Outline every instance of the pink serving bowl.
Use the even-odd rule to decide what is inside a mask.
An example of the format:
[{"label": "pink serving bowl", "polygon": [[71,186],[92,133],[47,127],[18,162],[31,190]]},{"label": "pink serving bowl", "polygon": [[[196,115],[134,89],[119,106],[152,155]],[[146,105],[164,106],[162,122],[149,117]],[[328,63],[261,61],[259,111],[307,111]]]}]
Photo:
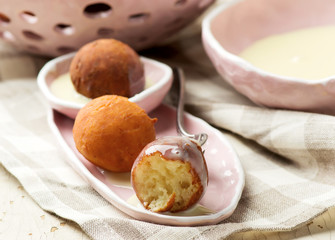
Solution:
[{"label": "pink serving bowl", "polygon": [[335,24],[335,1],[331,0],[294,0],[246,0],[242,1],[230,1],[223,5],[214,9],[204,18],[202,26],[202,36],[204,48],[219,74],[239,92],[251,99],[256,104],[269,107],[314,112],[335,115],[335,76],[317,80],[308,80],[281,76],[269,73],[253,66],[253,65],[239,57],[238,54],[253,42],[270,35],[282,33],[303,28]]},{"label": "pink serving bowl", "polygon": [[22,0],[0,0],[0,39],[11,43],[15,46],[23,50],[42,55],[57,56],[77,50],[83,45],[96,39],[101,38],[115,38],[128,44],[136,50],[144,49],[159,43],[169,37],[188,24],[202,13],[214,0],[157,0],[153,1],[145,0],[67,0],[36,0],[32,1]]}]

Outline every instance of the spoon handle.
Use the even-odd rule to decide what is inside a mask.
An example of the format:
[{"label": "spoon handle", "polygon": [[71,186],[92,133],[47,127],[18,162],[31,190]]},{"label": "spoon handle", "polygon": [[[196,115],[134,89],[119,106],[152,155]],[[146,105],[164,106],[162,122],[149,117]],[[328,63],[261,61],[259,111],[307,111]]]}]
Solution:
[{"label": "spoon handle", "polygon": [[173,68],[173,72],[176,90],[178,91],[178,93],[176,97],[177,103],[178,101],[177,108],[177,129],[180,134],[194,140],[201,146],[207,141],[208,137],[209,136],[205,133],[195,134],[191,134],[186,131],[184,127],[184,84],[185,79],[184,76],[183,71],[179,68]]}]

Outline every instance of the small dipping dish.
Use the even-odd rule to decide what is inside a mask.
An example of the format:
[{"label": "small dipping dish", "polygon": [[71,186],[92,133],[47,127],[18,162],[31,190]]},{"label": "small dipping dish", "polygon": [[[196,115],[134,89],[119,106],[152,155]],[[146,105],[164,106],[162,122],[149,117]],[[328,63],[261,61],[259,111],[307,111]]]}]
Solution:
[{"label": "small dipping dish", "polygon": [[[71,80],[68,73],[71,62],[76,53],[71,53],[56,58],[46,63],[39,73],[37,79],[38,85],[43,94],[47,99],[52,108],[73,119],[75,118],[78,112],[90,99],[87,98],[77,93],[71,85]],[[167,65],[154,60],[143,57],[140,57],[144,67],[146,86],[144,90],[130,98],[129,100],[136,103],[148,113],[160,105],[171,86],[172,82],[172,69]],[[64,87],[64,97],[60,97],[59,95],[52,91],[53,83],[55,80],[63,77],[63,82],[59,87]]]}]

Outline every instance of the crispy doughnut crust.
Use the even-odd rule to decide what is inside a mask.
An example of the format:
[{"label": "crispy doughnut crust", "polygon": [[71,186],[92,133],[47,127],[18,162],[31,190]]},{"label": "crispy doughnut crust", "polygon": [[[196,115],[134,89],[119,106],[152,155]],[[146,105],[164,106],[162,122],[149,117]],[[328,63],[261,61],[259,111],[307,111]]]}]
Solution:
[{"label": "crispy doughnut crust", "polygon": [[107,95],[92,100],[81,109],[76,117],[73,129],[73,136],[75,144],[79,152],[88,160],[94,164],[105,169],[116,172],[130,172],[134,161],[143,148],[156,137],[154,125],[157,119],[152,119],[146,114],[144,110],[134,103],[129,101],[127,98],[115,95]]},{"label": "crispy doughnut crust", "polygon": [[142,91],[144,88],[145,81],[144,76],[144,68],[137,53],[128,45],[120,41],[113,39],[100,39],[89,43],[80,48],[73,59],[70,66],[70,74],[72,82],[77,92],[89,98],[94,98],[109,94],[130,97]]}]

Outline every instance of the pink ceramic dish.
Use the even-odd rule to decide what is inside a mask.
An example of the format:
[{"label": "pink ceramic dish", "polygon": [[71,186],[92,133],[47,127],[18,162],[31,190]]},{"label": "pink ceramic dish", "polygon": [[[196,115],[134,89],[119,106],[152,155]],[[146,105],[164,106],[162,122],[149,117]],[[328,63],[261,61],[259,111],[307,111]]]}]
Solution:
[{"label": "pink ceramic dish", "polygon": [[212,10],[204,19],[202,26],[202,35],[204,48],[219,74],[227,81],[238,91],[246,96],[257,104],[270,107],[315,112],[335,115],[335,76],[323,79],[315,80],[307,80],[295,78],[285,77],[269,73],[255,67],[238,56],[240,52],[253,42],[270,35],[291,31],[302,28],[326,25],[335,24],[334,13],[335,15],[335,1],[329,0],[320,1],[318,0],[297,0],[293,1],[289,0],[246,0],[230,2]]},{"label": "pink ceramic dish", "polygon": [[[209,137],[206,143],[202,146],[205,151],[205,156],[207,163],[209,175],[209,184],[204,196],[199,203],[203,208],[198,205],[194,208],[178,214],[166,213],[159,214],[146,210],[139,204],[130,199],[137,199],[135,194],[130,184],[130,173],[113,173],[100,169],[85,159],[76,149],[72,134],[73,120],[51,109],[49,117],[49,123],[53,132],[68,155],[69,162],[76,171],[98,192],[107,200],[122,211],[131,216],[140,220],[162,224],[186,226],[194,225],[215,224],[229,217],[234,211],[240,199],[243,189],[245,181],[244,173],[240,162],[235,152],[223,134],[202,120],[189,114],[185,114],[185,127],[191,132],[206,132]],[[176,113],[175,109],[165,105],[161,105],[149,114],[159,119],[155,126],[157,137],[177,135],[176,124]],[[198,211],[204,208],[207,210]]]},{"label": "pink ceramic dish", "polygon": [[115,0],[73,0],[69,1],[61,0],[36,0],[32,1],[22,0],[0,0],[0,39],[10,43],[20,49],[41,55],[57,56],[78,50],[82,46],[87,43],[99,38],[114,38],[126,43],[136,50],[144,49],[161,42],[177,32],[190,23],[204,11],[208,6],[212,4],[213,0],[156,0],[152,1],[144,0],[129,0],[125,1]]},{"label": "pink ceramic dish", "polygon": [[[171,87],[172,81],[172,69],[165,64],[147,58],[141,57],[141,60],[144,66],[145,76],[146,80],[149,79],[152,85],[141,92],[128,99],[136,103],[148,113],[158,106],[159,106],[165,96]],[[40,89],[49,102],[51,107],[71,118],[75,118],[78,112],[84,105],[84,104],[68,101],[57,97],[51,92],[50,87],[51,83],[59,76],[63,74],[68,73],[70,64],[75,53],[71,53],[56,58],[48,62],[40,71],[37,78],[38,85]]]}]

